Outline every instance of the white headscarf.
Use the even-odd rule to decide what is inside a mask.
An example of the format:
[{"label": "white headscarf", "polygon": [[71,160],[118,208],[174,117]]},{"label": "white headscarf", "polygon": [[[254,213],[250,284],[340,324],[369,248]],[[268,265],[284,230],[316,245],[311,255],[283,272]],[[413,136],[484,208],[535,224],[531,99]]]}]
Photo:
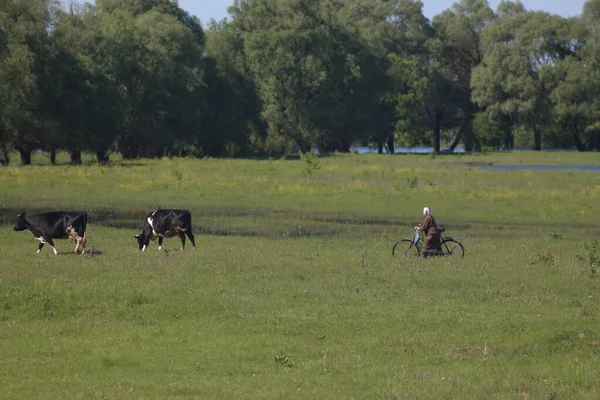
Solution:
[{"label": "white headscarf", "polygon": [[429,207],[424,207],[423,212],[423,216],[427,216],[425,215],[430,214],[430,210]]}]

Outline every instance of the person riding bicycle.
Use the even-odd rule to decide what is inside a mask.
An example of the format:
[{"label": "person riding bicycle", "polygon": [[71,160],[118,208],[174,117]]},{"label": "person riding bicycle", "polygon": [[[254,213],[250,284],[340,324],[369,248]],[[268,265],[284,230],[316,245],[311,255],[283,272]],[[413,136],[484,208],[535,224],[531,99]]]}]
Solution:
[{"label": "person riding bicycle", "polygon": [[431,212],[429,207],[424,207],[423,214],[425,218],[423,224],[415,225],[415,229],[421,230],[425,233],[425,237],[423,249],[423,258],[426,258],[431,255],[437,253],[440,248],[441,240],[441,233],[437,226],[436,222]]}]

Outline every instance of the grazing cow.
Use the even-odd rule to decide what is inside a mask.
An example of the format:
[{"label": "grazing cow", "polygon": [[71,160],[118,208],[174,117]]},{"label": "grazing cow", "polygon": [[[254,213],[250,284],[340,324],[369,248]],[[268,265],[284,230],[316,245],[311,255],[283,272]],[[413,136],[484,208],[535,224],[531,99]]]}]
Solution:
[{"label": "grazing cow", "polygon": [[35,215],[28,216],[24,214],[19,214],[17,223],[12,230],[17,231],[30,230],[40,243],[37,252],[38,254],[46,242],[52,247],[55,255],[59,255],[52,239],[69,239],[76,242],[74,251],[76,254],[80,248],[83,255],[85,251],[86,237],[87,214],[80,212],[48,212]]},{"label": "grazing cow", "polygon": [[161,250],[163,238],[170,238],[178,235],[182,243],[181,248],[182,252],[185,247],[185,239],[186,233],[195,249],[196,248],[194,236],[192,232],[191,215],[189,211],[185,210],[158,209],[149,213],[143,225],[142,233],[134,236],[137,238],[140,250],[145,251],[149,244],[150,240],[158,239],[159,250]]}]

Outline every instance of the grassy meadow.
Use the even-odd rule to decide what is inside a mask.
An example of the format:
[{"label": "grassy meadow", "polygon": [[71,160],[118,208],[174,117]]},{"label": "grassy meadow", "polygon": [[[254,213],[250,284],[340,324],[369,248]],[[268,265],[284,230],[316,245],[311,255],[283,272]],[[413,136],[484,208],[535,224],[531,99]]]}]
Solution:
[{"label": "grassy meadow", "polygon": [[[180,159],[120,161],[100,166],[89,161],[84,166],[49,165],[43,154],[37,154],[32,167],[0,167],[0,399],[160,399],[167,398],[262,399],[600,399],[600,283],[594,239],[600,237],[600,173],[574,170],[489,170],[478,165],[600,165],[598,154],[517,152],[513,153],[452,156],[396,155],[339,155],[319,158],[315,165],[299,159],[246,160]],[[13,232],[17,214],[66,209],[89,212],[87,255],[75,255],[68,240],[56,240],[59,257],[47,246],[37,255],[37,242],[30,232]],[[422,221],[422,206],[430,206],[439,225],[465,245],[466,258],[404,259],[390,256],[394,240],[412,235],[412,226]],[[139,253],[134,235],[140,231],[146,213],[158,207],[190,209],[198,248],[179,252],[179,239],[165,239],[162,252],[153,241],[146,252]]]}]

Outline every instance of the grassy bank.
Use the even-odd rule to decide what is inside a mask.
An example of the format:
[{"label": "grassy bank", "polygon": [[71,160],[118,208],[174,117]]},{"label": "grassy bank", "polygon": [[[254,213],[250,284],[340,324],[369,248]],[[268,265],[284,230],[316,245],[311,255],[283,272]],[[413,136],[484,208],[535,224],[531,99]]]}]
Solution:
[{"label": "grassy bank", "polygon": [[[478,163],[548,165],[556,159],[563,165],[594,165],[597,159],[587,154],[565,153],[553,154],[518,153],[455,157],[347,155],[319,159],[319,168],[310,170],[302,160],[165,160],[76,167],[46,166],[0,169],[0,201],[2,212],[0,275],[0,394],[7,398],[314,398],[599,398],[597,357],[600,352],[598,279],[576,255],[587,253],[582,245],[600,234],[600,223],[592,210],[600,196],[599,174],[577,171],[494,171],[477,168]],[[87,210],[91,216],[89,249],[94,253],[82,257],[66,253],[72,245],[58,240],[59,257],[46,248],[39,254],[32,234],[12,231],[16,212],[66,208]],[[390,257],[394,239],[411,235],[411,226],[420,221],[422,206],[431,206],[439,223],[466,245],[465,259],[402,260]],[[144,214],[157,206],[189,208],[193,215],[199,251],[178,252],[176,239],[167,239],[161,253],[153,242],[148,252],[139,253],[133,236],[140,229]]]}]

